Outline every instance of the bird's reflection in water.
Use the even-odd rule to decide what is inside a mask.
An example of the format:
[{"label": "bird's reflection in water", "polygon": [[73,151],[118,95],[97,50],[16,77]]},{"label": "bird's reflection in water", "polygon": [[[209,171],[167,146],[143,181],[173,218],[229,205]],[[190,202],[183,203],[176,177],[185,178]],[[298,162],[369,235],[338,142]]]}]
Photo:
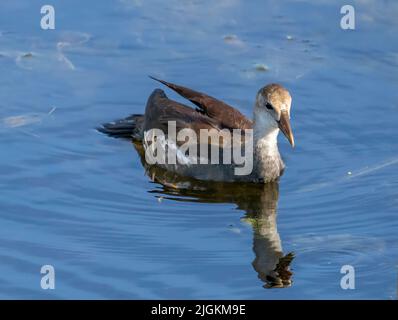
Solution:
[{"label": "bird's reflection in water", "polygon": [[206,203],[235,203],[240,210],[246,212],[243,220],[251,224],[253,231],[253,249],[255,258],[252,264],[260,279],[265,283],[264,288],[282,288],[292,286],[292,273],[289,266],[294,258],[294,253],[283,254],[281,242],[277,227],[277,207],[279,195],[279,187],[277,182],[265,184],[237,183],[209,182],[194,180],[160,168],[156,166],[150,166],[145,161],[142,146],[135,145],[147,174],[153,181],[162,184],[162,190],[157,189],[150,192],[160,194],[164,198],[180,201]]}]

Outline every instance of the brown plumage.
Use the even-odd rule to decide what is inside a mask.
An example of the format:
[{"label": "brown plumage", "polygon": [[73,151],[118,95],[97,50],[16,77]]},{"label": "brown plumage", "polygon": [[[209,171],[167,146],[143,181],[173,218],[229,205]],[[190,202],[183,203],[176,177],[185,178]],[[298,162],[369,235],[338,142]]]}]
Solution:
[{"label": "brown plumage", "polygon": [[[270,84],[259,90],[256,97],[253,121],[249,119],[236,109],[222,101],[203,93],[152,77],[151,78],[163,84],[194,104],[196,109],[168,98],[162,89],[155,89],[148,99],[144,115],[132,115],[124,119],[105,124],[97,130],[114,137],[131,139],[139,143],[143,141],[145,132],[155,129],[161,129],[167,136],[169,122],[175,122],[177,131],[188,128],[194,130],[200,140],[200,129],[213,129],[217,132],[236,129],[253,129],[254,143],[254,149],[253,153],[254,163],[253,171],[248,177],[236,177],[231,172],[232,166],[207,167],[204,171],[192,166],[185,168],[181,166],[166,166],[167,169],[177,171],[199,179],[223,181],[233,181],[238,180],[264,182],[275,180],[283,173],[284,165],[278,150],[276,139],[280,128],[292,145],[294,145],[294,140],[290,124],[290,115],[291,97],[288,91],[279,84]],[[242,148],[245,140],[242,136]],[[223,138],[216,143],[224,142]],[[208,141],[197,141],[202,144]]]},{"label": "brown plumage", "polygon": [[[230,129],[239,128],[244,129],[248,129],[252,128],[252,121],[247,118],[236,109],[233,107],[215,98],[203,93],[181,86],[174,84],[153,77],[149,77],[165,85],[193,103],[198,107],[196,111],[217,122],[217,124],[221,129],[225,128]],[[181,104],[173,102],[174,107]],[[187,109],[186,112],[190,113]]]},{"label": "brown plumage", "polygon": [[97,130],[114,137],[129,138],[140,141],[143,137],[143,132],[155,128],[160,129],[167,133],[167,127],[168,121],[176,121],[177,129],[189,128],[194,130],[198,135],[200,129],[214,129],[218,130],[227,129],[248,129],[252,128],[252,121],[246,117],[235,108],[217,99],[203,93],[181,86],[151,77],[149,77],[165,85],[196,105],[196,109],[170,99],[166,95],[162,89],[155,89],[148,99],[145,111],[145,115],[133,115],[121,120],[111,123],[105,124]]}]

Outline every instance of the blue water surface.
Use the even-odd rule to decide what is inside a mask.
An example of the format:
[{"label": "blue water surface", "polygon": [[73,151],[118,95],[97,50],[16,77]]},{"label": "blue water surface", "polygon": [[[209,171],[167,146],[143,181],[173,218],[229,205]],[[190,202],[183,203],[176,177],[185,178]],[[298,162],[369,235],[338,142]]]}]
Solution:
[{"label": "blue water surface", "polygon": [[[398,90],[398,1],[352,1],[356,15],[356,30],[342,30],[340,9],[346,1],[309,1],[177,0],[51,1],[55,8],[56,30],[42,30],[40,25],[42,1],[13,0],[0,2],[0,298],[47,299],[362,299],[397,299],[398,231]],[[279,142],[287,167],[279,186],[276,224],[264,231],[286,253],[296,253],[291,265],[292,285],[285,288],[266,288],[252,264],[258,253],[254,249],[256,230],[248,221],[248,213],[241,202],[175,194],[172,198],[147,176],[131,143],[106,137],[94,130],[99,124],[143,111],[148,96],[158,85],[146,76],[152,75],[208,93],[226,101],[250,117],[256,91],[269,82],[280,82],[289,89],[293,97],[292,122],[297,146],[293,150],[281,136]],[[42,290],[40,269],[44,264],[55,267],[55,290]],[[343,290],[340,285],[343,265],[352,265],[355,270],[355,290]],[[168,90],[169,97],[181,99]]]}]

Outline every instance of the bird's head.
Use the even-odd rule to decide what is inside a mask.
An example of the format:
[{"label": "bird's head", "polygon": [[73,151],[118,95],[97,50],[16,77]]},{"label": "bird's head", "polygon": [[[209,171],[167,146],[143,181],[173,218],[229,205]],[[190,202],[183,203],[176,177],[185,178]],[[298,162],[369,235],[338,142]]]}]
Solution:
[{"label": "bird's head", "polygon": [[257,94],[254,112],[254,119],[255,125],[265,127],[266,131],[279,128],[283,133],[294,148],[294,138],[290,123],[290,111],[292,99],[287,89],[278,84],[269,84],[259,90]]}]

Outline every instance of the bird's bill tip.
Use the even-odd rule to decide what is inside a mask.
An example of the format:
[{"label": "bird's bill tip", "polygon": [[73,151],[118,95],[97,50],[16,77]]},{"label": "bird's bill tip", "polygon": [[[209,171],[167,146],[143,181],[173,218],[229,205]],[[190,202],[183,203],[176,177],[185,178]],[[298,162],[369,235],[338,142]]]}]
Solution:
[{"label": "bird's bill tip", "polygon": [[293,135],[290,135],[290,137],[288,139],[293,149],[295,147],[295,143]]}]

